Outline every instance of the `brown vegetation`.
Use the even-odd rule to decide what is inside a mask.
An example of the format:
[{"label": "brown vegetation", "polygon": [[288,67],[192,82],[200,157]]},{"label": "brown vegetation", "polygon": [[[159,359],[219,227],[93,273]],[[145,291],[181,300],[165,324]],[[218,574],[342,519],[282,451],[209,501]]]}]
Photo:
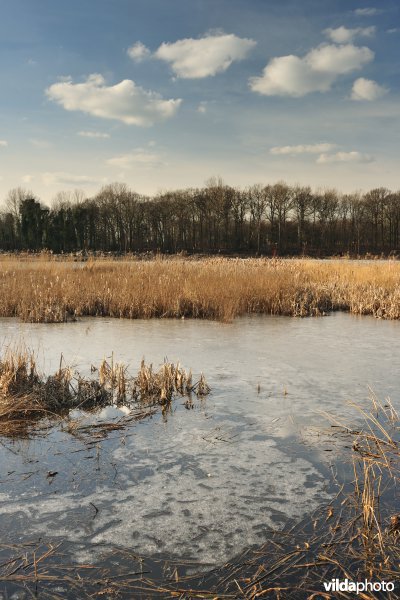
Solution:
[{"label": "brown vegetation", "polygon": [[[186,398],[186,402],[190,404],[192,391],[200,397],[207,395],[210,390],[202,373],[198,382],[193,384],[191,370],[188,374],[181,366],[165,362],[158,371],[153,370],[153,366],[142,362],[136,377],[129,377],[125,366],[104,360],[98,370],[92,367],[92,372],[97,372],[97,378],[86,378],[66,367],[62,367],[52,376],[44,377],[38,373],[33,354],[27,351],[15,351],[7,350],[4,357],[0,359],[0,435],[19,435],[31,432],[42,418],[50,419],[67,415],[71,409],[91,410],[110,405],[125,405],[132,407],[151,408],[160,404],[163,408],[169,407],[174,397],[178,395]],[[69,423],[67,428],[71,433],[77,428],[75,423]],[[152,413],[151,409],[149,413],[139,412],[140,419]]]},{"label": "brown vegetation", "polygon": [[237,316],[253,313],[298,316],[320,315],[337,310],[389,319],[400,319],[400,264],[396,261],[363,262],[340,260],[322,261],[302,259],[242,259],[210,258],[195,260],[178,257],[149,260],[90,260],[86,262],[61,261],[44,257],[25,260],[4,256],[0,263],[0,317],[16,316],[28,322],[62,322],[85,316],[108,316],[120,318],[179,318],[186,317],[214,319],[228,321]]}]

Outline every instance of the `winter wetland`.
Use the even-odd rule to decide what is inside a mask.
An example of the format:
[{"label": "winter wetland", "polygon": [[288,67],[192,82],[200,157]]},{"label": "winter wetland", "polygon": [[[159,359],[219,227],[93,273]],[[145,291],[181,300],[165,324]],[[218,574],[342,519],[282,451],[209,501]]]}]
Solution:
[{"label": "winter wetland", "polygon": [[400,600],[400,190],[399,181],[400,97],[399,0],[191,0],[81,0],[55,1],[3,0],[0,21],[0,600]]},{"label": "winter wetland", "polygon": [[[368,570],[379,580],[396,581],[400,519],[398,515],[399,423],[396,411],[398,392],[399,321],[319,309],[319,317],[297,318],[255,311],[233,318],[124,319],[72,315],[57,322],[31,322],[4,315],[0,320],[2,347],[0,370],[0,530],[0,582],[6,598],[84,598],[88,597],[127,598],[258,598],[263,592],[297,599],[321,591],[321,581],[331,581],[339,565],[355,579]],[[296,266],[262,261],[265,269],[309,268],[297,261]],[[58,274],[69,269],[82,275],[86,265],[53,265]],[[340,265],[315,263],[315,269],[336,270],[337,285]],[[89,290],[82,288],[82,304]],[[352,268],[371,269],[370,264]],[[382,263],[373,269],[391,267]],[[67,314],[62,305],[57,314]],[[160,266],[167,272],[171,263]],[[51,314],[43,305],[42,314]]]}]

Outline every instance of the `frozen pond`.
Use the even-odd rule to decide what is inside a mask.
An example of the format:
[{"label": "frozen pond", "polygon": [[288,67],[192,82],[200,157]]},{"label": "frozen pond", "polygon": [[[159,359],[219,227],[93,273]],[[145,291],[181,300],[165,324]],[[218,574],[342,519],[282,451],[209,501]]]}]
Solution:
[{"label": "frozen pond", "polygon": [[[36,351],[40,366],[47,374],[58,369],[61,352],[66,362],[85,372],[113,352],[115,359],[129,365],[131,373],[135,373],[143,356],[157,367],[165,358],[206,374],[213,393],[205,400],[196,400],[194,410],[187,410],[180,399],[175,401],[172,412],[164,417],[160,414],[93,442],[75,438],[57,428],[43,438],[15,441],[0,438],[0,528],[11,542],[35,539],[65,539],[77,544],[77,561],[95,560],[97,544],[124,546],[142,555],[163,555],[193,559],[204,566],[221,564],[252,544],[265,542],[270,528],[281,528],[290,520],[298,520],[330,499],[330,461],[336,457],[334,443],[315,432],[328,424],[323,412],[333,413],[350,424],[354,418],[346,404],[346,400],[366,401],[369,385],[381,398],[390,395],[395,406],[398,401],[399,378],[397,360],[400,348],[400,323],[336,314],[325,318],[304,320],[281,317],[255,317],[239,319],[229,325],[203,321],[138,321],[87,319],[62,325],[22,324],[11,319],[0,320],[0,334],[3,345],[20,340]],[[98,417],[109,421],[122,416],[122,412],[108,407]]]}]

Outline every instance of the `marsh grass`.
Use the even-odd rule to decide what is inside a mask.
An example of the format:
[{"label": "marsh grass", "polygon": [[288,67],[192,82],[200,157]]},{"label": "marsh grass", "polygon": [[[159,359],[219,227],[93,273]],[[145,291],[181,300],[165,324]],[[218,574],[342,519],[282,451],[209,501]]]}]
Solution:
[{"label": "marsh grass", "polygon": [[104,316],[122,318],[203,318],[229,321],[238,316],[248,314],[267,314],[305,317],[322,315],[337,310],[389,319],[400,319],[400,264],[396,261],[377,261],[371,262],[336,260],[323,261],[303,259],[238,259],[218,258],[188,259],[180,257],[161,257],[150,260],[133,260],[90,259],[86,262],[52,260],[45,256],[22,260],[15,257],[3,257],[0,261],[0,317],[15,316],[30,322],[63,322],[85,316]]},{"label": "marsh grass", "polygon": [[[187,372],[179,365],[165,362],[158,371],[143,361],[135,378],[129,375],[125,366],[114,362],[113,356],[110,362],[103,360],[99,368],[92,367],[92,373],[97,373],[90,378],[82,376],[64,364],[61,358],[59,370],[53,375],[46,377],[38,373],[34,355],[27,350],[15,350],[7,349],[0,361],[0,435],[19,435],[33,431],[42,418],[52,419],[66,416],[73,408],[88,411],[111,405],[141,408],[135,414],[141,418],[154,413],[152,407],[160,405],[164,409],[168,408],[175,397],[180,396],[191,402],[191,395],[195,394],[199,397],[207,395],[210,390],[202,373],[198,382],[194,383],[191,371]],[[74,424],[70,421],[67,429],[73,434]],[[102,430],[106,428],[108,424],[101,423]],[[146,412],[141,409],[147,407]]]}]

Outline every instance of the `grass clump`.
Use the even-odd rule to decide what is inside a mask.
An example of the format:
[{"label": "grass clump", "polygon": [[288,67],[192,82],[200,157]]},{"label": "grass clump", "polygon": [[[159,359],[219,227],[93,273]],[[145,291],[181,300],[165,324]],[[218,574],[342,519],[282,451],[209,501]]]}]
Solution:
[{"label": "grass clump", "polygon": [[193,383],[191,371],[187,373],[180,365],[165,362],[157,372],[143,360],[136,376],[130,377],[124,365],[104,360],[98,369],[93,367],[91,372],[97,375],[90,378],[82,376],[68,367],[62,367],[62,359],[58,371],[53,375],[47,377],[39,374],[33,354],[28,351],[13,351],[8,349],[0,360],[0,435],[17,435],[36,423],[43,417],[50,418],[67,415],[71,409],[94,410],[108,405],[144,406],[151,407],[157,405],[168,407],[176,396],[184,397],[190,401],[192,392],[202,397],[210,391],[202,373],[198,382]]}]

